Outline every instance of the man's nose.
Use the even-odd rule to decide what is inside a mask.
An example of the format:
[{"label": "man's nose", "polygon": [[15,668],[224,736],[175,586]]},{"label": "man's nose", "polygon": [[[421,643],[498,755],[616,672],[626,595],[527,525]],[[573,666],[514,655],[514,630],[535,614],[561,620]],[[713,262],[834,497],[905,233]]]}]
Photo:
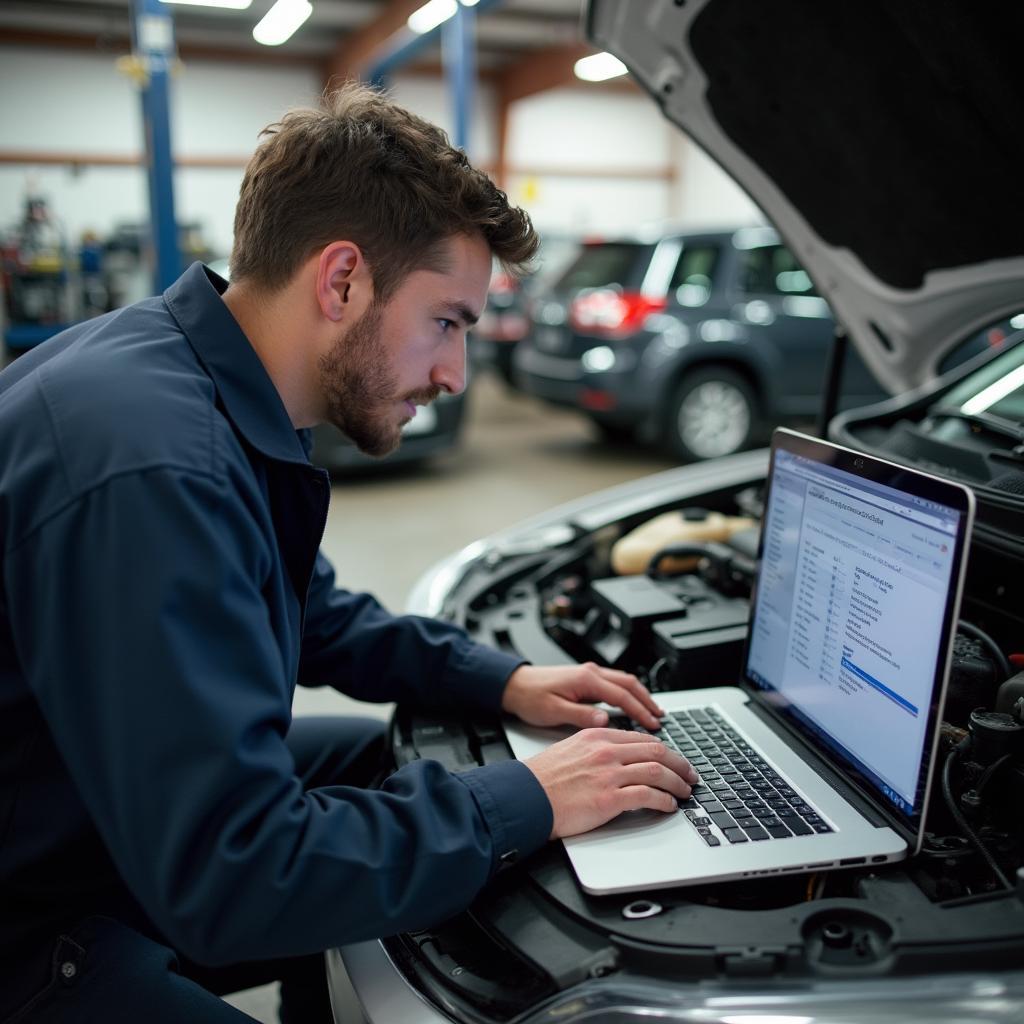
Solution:
[{"label": "man's nose", "polygon": [[431,382],[450,394],[458,394],[465,390],[466,376],[466,343],[464,337],[461,345],[452,345],[447,348],[444,354],[435,365],[431,375]]}]

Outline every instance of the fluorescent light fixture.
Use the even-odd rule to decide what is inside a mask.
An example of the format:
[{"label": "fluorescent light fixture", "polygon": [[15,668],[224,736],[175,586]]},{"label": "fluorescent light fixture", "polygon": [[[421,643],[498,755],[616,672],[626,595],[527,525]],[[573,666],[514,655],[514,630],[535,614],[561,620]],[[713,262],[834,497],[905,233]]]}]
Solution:
[{"label": "fluorescent light fixture", "polygon": [[274,46],[284,43],[308,18],[312,12],[312,5],[306,0],[277,0],[260,22],[254,28],[252,34],[254,39],[263,45]]},{"label": "fluorescent light fixture", "polygon": [[460,0],[460,2],[463,6],[470,7],[476,6],[479,0]]},{"label": "fluorescent light fixture", "polygon": [[627,73],[629,69],[617,58],[608,52],[601,52],[578,60],[574,66],[574,74],[582,80],[595,82],[607,80]]},{"label": "fluorescent light fixture", "polygon": [[992,406],[1024,385],[1024,366],[1020,366],[986,388],[963,404],[961,408],[965,414],[974,415],[985,412]]},{"label": "fluorescent light fixture", "polygon": [[424,34],[432,30],[455,15],[458,7],[457,0],[429,0],[426,4],[414,12],[408,17],[407,22],[409,29],[418,34]]},{"label": "fluorescent light fixture", "polygon": [[247,9],[251,4],[252,0],[161,0],[162,3],[169,4],[175,4],[241,10]]}]

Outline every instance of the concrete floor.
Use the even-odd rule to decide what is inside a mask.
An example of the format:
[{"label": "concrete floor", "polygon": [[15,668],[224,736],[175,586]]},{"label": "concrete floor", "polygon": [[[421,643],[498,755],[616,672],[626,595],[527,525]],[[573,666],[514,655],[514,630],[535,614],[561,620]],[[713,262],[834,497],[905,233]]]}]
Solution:
[{"label": "concrete floor", "polygon": [[[485,373],[473,379],[468,418],[460,449],[423,465],[348,479],[335,484],[323,549],[336,568],[339,584],[351,590],[369,590],[394,611],[402,611],[405,596],[417,578],[436,561],[482,536],[580,495],[670,467],[672,461],[654,451],[602,442],[586,420],[572,412],[551,409],[508,389]],[[296,714],[358,713],[388,716],[391,706],[357,704],[327,689],[300,690],[294,704]],[[259,1021],[271,1024],[277,1020],[275,987],[267,986],[231,997],[230,1001]],[[353,1024],[361,1018],[354,1004],[343,1012],[345,1024]]]}]

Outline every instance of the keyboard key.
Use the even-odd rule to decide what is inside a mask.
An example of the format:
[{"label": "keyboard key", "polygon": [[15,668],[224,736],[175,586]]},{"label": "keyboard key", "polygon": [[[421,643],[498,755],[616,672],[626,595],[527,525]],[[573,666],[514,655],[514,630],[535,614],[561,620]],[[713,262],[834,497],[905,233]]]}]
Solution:
[{"label": "keyboard key", "polygon": [[702,836],[707,845],[714,847],[720,846],[721,845],[720,841],[717,837],[709,833]]},{"label": "keyboard key", "polygon": [[772,837],[777,838],[785,838],[791,835],[790,831],[781,822],[775,825],[762,822],[763,826]]},{"label": "keyboard key", "polygon": [[706,799],[701,801],[704,811],[709,814],[713,814],[721,812],[724,810],[723,804],[716,800],[708,800]]},{"label": "keyboard key", "polygon": [[739,843],[748,842],[747,837],[741,829],[737,828],[724,828],[723,833],[730,843],[738,844]]},{"label": "keyboard key", "polygon": [[730,811],[736,811],[745,808],[743,802],[737,799],[732,799],[730,800],[724,800],[723,803],[724,808]]},{"label": "keyboard key", "polygon": [[728,812],[722,811],[711,815],[711,818],[718,827],[724,830],[731,827],[735,827],[736,823],[732,816]]},{"label": "keyboard key", "polygon": [[794,819],[786,819],[786,824],[795,835],[810,835],[813,831],[811,827],[806,825],[800,818]]},{"label": "keyboard key", "polygon": [[758,841],[769,839],[769,834],[767,830],[759,826],[752,826],[750,827],[744,827],[746,833],[751,840]]},{"label": "keyboard key", "polygon": [[834,831],[825,823],[820,821],[811,825],[813,831],[818,834],[826,834]]}]

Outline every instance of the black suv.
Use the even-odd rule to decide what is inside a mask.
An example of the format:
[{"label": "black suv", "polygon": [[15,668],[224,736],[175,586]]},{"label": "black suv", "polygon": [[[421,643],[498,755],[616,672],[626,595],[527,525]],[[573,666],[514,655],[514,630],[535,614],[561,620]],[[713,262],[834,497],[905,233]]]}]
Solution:
[{"label": "black suv", "polygon": [[[748,227],[733,230],[670,235],[652,240],[622,240],[585,243],[569,268],[532,305],[532,331],[515,349],[516,382],[529,395],[584,411],[606,435],[633,435],[664,443],[673,454],[688,462],[737,452],[763,436],[765,425],[810,418],[817,411],[834,324],[828,304],[817,293],[809,276],[771,227]],[[852,356],[844,373],[844,404],[851,405],[877,400],[884,394],[860,359]]]}]

